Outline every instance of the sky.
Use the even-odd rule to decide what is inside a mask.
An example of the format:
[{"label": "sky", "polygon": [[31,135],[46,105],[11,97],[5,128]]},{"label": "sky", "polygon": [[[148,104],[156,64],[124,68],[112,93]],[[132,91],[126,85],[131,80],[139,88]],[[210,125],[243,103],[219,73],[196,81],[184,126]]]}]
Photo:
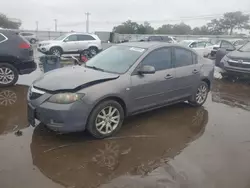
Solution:
[{"label": "sky", "polygon": [[1,0],[0,7],[0,13],[4,13],[11,18],[17,18],[22,20],[22,24],[21,29],[36,29],[36,21],[38,21],[38,26],[39,30],[55,30],[55,23],[54,19],[58,19],[58,30],[63,31],[86,31],[86,12],[90,12],[90,31],[111,31],[113,27],[129,19],[142,23],[145,21],[149,21],[153,27],[157,28],[163,24],[169,24],[179,23],[182,21],[194,27],[203,25],[213,18],[219,18],[224,12],[241,11],[250,14],[250,0],[170,0]]}]

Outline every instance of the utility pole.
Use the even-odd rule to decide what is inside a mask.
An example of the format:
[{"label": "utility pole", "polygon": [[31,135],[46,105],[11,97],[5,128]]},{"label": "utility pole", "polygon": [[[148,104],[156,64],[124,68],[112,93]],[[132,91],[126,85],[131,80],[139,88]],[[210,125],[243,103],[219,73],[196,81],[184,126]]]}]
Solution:
[{"label": "utility pole", "polygon": [[89,19],[90,13],[88,12],[85,13],[86,17],[86,33],[89,33]]},{"label": "utility pole", "polygon": [[55,23],[55,31],[57,31],[57,19],[54,19]]},{"label": "utility pole", "polygon": [[39,23],[40,22],[36,21],[36,31],[38,31],[39,27],[38,28]]}]

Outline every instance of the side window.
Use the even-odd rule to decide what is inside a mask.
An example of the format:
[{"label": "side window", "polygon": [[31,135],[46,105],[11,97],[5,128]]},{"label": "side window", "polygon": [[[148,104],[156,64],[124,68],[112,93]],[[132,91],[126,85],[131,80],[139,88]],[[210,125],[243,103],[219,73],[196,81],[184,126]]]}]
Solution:
[{"label": "side window", "polygon": [[142,65],[149,65],[155,67],[156,72],[157,71],[172,68],[171,57],[171,48],[162,48],[151,52],[150,54],[146,56],[142,62]]},{"label": "side window", "polygon": [[228,42],[226,41],[222,41],[221,44],[221,48],[225,49],[234,50],[234,46]]},{"label": "side window", "polygon": [[73,41],[77,41],[77,35],[72,35],[68,36],[65,40],[65,42]]},{"label": "side window", "polygon": [[77,35],[78,41],[84,41],[95,40],[92,36],[88,35]]},{"label": "side window", "polygon": [[162,37],[160,36],[150,36],[148,40],[151,41],[162,41]]},{"label": "side window", "polygon": [[162,37],[164,42],[166,42],[171,43],[172,41],[172,39],[167,36],[164,36]]},{"label": "side window", "polygon": [[198,48],[204,48],[206,44],[206,42],[198,42],[197,45]]},{"label": "side window", "polygon": [[174,52],[175,58],[175,67],[181,67],[191,65],[193,64],[193,61],[192,52],[182,48],[175,48]]},{"label": "side window", "polygon": [[190,44],[190,48],[197,48],[197,42],[194,42]]}]

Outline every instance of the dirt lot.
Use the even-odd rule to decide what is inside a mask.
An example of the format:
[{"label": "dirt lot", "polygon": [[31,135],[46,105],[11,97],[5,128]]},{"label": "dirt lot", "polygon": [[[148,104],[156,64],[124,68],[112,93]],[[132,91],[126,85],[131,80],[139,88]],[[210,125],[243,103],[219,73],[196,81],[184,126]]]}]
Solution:
[{"label": "dirt lot", "polygon": [[40,125],[35,128],[29,127],[26,117],[26,97],[28,86],[42,72],[38,70],[30,75],[21,77],[18,85],[8,88],[0,89],[0,188],[55,188],[59,187],[74,188],[106,187],[117,188],[138,188],[142,187],[153,188],[234,188],[250,188],[250,180],[250,84],[241,81],[215,80],[212,90],[204,107],[194,108],[184,103],[145,113],[128,119],[116,137],[103,140],[95,140],[86,133],[62,135],[49,131],[44,125]]}]

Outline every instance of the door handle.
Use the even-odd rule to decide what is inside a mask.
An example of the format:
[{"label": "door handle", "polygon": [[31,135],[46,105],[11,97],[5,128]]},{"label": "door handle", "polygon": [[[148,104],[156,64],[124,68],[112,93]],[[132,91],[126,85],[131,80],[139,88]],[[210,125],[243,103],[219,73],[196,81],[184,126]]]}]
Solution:
[{"label": "door handle", "polygon": [[197,74],[199,71],[196,69],[195,68],[192,72],[193,74]]},{"label": "door handle", "polygon": [[165,77],[165,79],[172,79],[174,77],[170,74],[167,74]]}]

